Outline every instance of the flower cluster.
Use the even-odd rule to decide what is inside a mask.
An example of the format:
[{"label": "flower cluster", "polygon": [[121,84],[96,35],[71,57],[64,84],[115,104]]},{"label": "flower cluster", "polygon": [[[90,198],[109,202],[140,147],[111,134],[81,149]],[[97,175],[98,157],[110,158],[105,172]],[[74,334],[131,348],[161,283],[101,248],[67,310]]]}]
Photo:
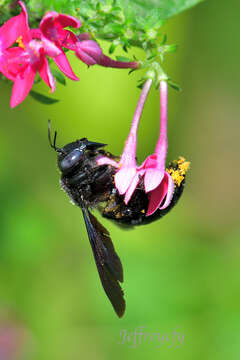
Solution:
[{"label": "flower cluster", "polygon": [[178,162],[179,169],[175,171],[171,169],[167,171],[165,165],[168,144],[167,141],[167,93],[168,85],[165,79],[160,82],[160,103],[161,113],[159,138],[156,146],[154,154],[149,155],[140,166],[137,165],[136,160],[137,131],[139,122],[147,96],[151,87],[153,81],[150,77],[144,84],[133,119],[131,128],[121,157],[119,163],[107,157],[102,157],[98,159],[98,165],[104,165],[108,164],[117,168],[115,176],[115,185],[120,195],[124,195],[124,200],[127,205],[130,200],[141,180],[143,180],[144,190],[149,196],[149,201],[146,216],[154,214],[158,209],[162,210],[167,208],[170,204],[175,190],[175,186],[180,186],[188,169],[190,163],[186,162],[184,158],[180,158]]},{"label": "flower cluster", "polygon": [[113,60],[104,55],[100,47],[95,41],[91,40],[89,34],[83,34],[77,35],[73,32],[64,28],[71,27],[78,30],[81,26],[81,22],[77,18],[64,14],[60,14],[56,12],[49,12],[42,18],[39,28],[35,29],[30,29],[28,22],[28,16],[26,8],[23,2],[19,1],[22,10],[20,14],[8,20],[4,25],[0,27],[0,72],[14,83],[10,103],[11,107],[15,107],[25,99],[32,87],[37,72],[53,93],[55,89],[55,81],[50,69],[48,62],[48,57],[53,59],[60,70],[69,78],[76,81],[78,78],[73,71],[66,55],[64,49],[72,50],[79,59],[89,66],[97,64],[105,67],[132,68],[134,69],[138,67],[138,62],[122,62]]}]

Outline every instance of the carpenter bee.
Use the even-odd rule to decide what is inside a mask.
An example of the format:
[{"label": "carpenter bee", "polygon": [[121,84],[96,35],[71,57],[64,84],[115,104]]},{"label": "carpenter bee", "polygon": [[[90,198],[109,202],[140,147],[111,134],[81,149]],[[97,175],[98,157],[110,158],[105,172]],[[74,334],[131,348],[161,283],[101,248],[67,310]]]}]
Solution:
[{"label": "carpenter bee", "polygon": [[[57,133],[55,130],[53,142],[51,136],[50,122],[49,120],[48,131],[48,136],[50,145],[57,153],[57,161],[61,176],[60,182],[61,186],[71,199],[72,203],[81,208],[87,231],[100,279],[105,292],[109,299],[116,313],[119,317],[123,316],[125,309],[124,293],[120,285],[123,281],[123,269],[120,259],[115,250],[108,231],[96,218],[89,210],[95,208],[99,210],[102,216],[115,221],[122,226],[132,226],[150,223],[162,217],[176,204],[184,189],[185,173],[180,171],[185,159],[181,158],[177,161],[172,162],[167,170],[168,170],[174,181],[174,175],[178,178],[172,200],[169,206],[163,210],[158,209],[153,215],[146,216],[148,205],[148,195],[144,192],[142,181],[127,205],[124,202],[124,197],[119,194],[114,184],[114,177],[116,170],[112,165],[98,165],[97,160],[103,156],[117,160],[119,158],[102,149],[107,145],[103,143],[93,142],[85,138],[80,139],[70,143],[61,148],[56,147],[56,139]],[[181,181],[178,180],[181,175]]]}]

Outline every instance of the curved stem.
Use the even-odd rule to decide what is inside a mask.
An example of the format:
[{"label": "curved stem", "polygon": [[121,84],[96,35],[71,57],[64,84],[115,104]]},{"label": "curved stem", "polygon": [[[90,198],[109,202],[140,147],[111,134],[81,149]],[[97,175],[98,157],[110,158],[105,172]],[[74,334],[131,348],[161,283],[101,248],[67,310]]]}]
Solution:
[{"label": "curved stem", "polygon": [[168,86],[167,82],[163,80],[163,81],[160,82],[160,130],[159,137],[155,150],[155,152],[159,160],[163,166],[164,167],[165,167],[165,163],[167,151],[168,142],[167,141],[167,94]]},{"label": "curved stem", "polygon": [[135,158],[136,158],[137,133],[140,117],[141,117],[145,102],[152,84],[152,79],[148,79],[144,84],[136,109],[134,114],[130,131],[127,139],[125,145],[122,156],[121,157],[120,163],[125,163],[130,163],[134,165],[136,162]]}]

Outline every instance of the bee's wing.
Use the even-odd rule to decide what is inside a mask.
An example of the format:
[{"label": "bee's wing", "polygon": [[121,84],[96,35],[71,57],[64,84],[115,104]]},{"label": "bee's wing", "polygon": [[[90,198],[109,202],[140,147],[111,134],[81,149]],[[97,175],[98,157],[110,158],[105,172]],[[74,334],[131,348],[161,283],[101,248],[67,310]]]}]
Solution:
[{"label": "bee's wing", "polygon": [[124,294],[118,282],[123,282],[123,271],[121,261],[116,253],[108,232],[88,210],[86,207],[82,207],[83,216],[84,218],[90,242],[93,252],[99,275],[105,292],[113,306],[114,310],[120,318],[124,314],[125,308],[125,301],[123,296]]}]

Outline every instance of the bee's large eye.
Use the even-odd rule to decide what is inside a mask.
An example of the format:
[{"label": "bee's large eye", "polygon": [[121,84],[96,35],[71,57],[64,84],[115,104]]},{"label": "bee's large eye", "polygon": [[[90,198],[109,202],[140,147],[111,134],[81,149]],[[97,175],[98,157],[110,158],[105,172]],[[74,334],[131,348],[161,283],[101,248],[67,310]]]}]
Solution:
[{"label": "bee's large eye", "polygon": [[78,164],[78,163],[82,158],[84,154],[83,150],[77,149],[75,149],[63,158],[59,163],[59,167],[62,172],[66,172],[70,170]]}]

